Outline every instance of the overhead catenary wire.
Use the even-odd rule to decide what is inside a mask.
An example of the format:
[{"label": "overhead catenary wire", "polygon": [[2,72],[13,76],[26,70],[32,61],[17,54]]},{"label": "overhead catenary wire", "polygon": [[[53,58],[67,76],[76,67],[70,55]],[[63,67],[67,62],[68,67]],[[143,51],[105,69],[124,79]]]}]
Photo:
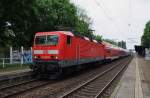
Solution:
[{"label": "overhead catenary wire", "polygon": [[107,21],[108,20],[113,24],[114,28],[116,27],[116,23],[114,23],[113,18],[106,12],[111,12],[107,9],[109,8],[106,8],[103,2],[102,1],[102,0],[101,1],[101,3],[96,0],[94,0],[94,1],[99,8],[102,9],[103,12],[106,17]]},{"label": "overhead catenary wire", "polygon": [[108,20],[112,21],[114,19],[108,15],[106,9],[102,6],[101,2],[100,4],[97,0],[94,0],[98,7],[100,7]]},{"label": "overhead catenary wire", "polygon": [[110,9],[108,9],[108,7],[105,5],[105,3],[103,2],[103,0],[100,0],[101,4],[106,12],[109,13],[108,15],[109,15],[109,17],[111,17],[113,19],[111,15],[109,15],[111,13],[111,10]]},{"label": "overhead catenary wire", "polygon": [[[99,8],[102,9],[103,12],[107,19],[108,20],[111,22],[114,27],[114,28],[118,27],[118,26],[114,20],[113,16],[112,18],[110,14],[107,13],[111,11],[108,10],[108,8],[106,8],[102,0],[99,1],[101,2],[99,2],[96,0],[94,0],[94,1]],[[118,29],[115,29],[116,32],[119,32]],[[123,33],[123,35],[124,35],[124,34]]]},{"label": "overhead catenary wire", "polygon": [[[133,31],[132,30],[132,24],[133,26],[132,21],[132,17],[133,13],[132,8],[132,4],[133,0],[129,0],[129,11],[128,20],[129,18],[128,23],[128,33],[129,31],[131,35]],[[126,39],[129,40],[134,43],[138,42],[136,40],[141,38],[139,37],[134,37],[136,36]]]},{"label": "overhead catenary wire", "polygon": [[129,13],[128,17],[129,21],[128,19],[129,23],[128,24],[129,30],[130,32],[131,22],[132,10],[132,2],[133,1],[129,0]]},{"label": "overhead catenary wire", "polygon": [[[114,28],[116,28],[117,27],[117,29],[115,29],[116,32],[121,32],[117,30],[120,28],[118,26],[120,26],[120,25],[116,24],[116,22],[114,21],[114,18],[110,15],[110,10],[105,6],[104,2],[102,0],[99,0],[99,1],[98,0],[94,0],[95,3],[96,3],[96,5],[102,10],[108,21],[109,20],[112,24],[114,26]],[[129,0],[129,3],[128,4],[129,4],[129,14],[128,14],[128,19],[131,19],[131,16],[132,16],[132,1],[131,0]],[[124,23],[127,24],[128,28],[129,31],[128,32],[131,32],[133,30],[131,29],[131,24],[133,23],[129,20],[129,22],[126,23]],[[126,35],[125,32],[122,32],[122,34],[123,36],[126,37]],[[128,38],[125,38],[127,42],[128,41]],[[121,27],[120,27],[121,28]]]}]

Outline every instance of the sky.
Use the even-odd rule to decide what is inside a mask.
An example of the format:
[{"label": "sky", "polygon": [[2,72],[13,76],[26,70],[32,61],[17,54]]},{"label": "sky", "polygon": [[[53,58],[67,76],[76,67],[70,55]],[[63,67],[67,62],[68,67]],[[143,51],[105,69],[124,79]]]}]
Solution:
[{"label": "sky", "polygon": [[102,35],[104,39],[111,39],[115,41],[119,41],[123,40],[127,42],[127,48],[129,49],[133,49],[134,47],[134,45],[140,45],[141,41],[140,42],[142,34],[143,36],[143,31],[145,27],[145,25],[150,19],[150,0],[71,0],[74,4],[80,8],[84,9],[88,16],[91,18],[92,22],[92,29],[95,30],[95,34]]}]

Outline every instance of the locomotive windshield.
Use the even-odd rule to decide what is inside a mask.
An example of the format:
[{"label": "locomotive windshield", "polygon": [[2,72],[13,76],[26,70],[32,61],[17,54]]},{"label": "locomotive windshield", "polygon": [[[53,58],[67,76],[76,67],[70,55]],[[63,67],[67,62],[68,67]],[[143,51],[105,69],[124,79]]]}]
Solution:
[{"label": "locomotive windshield", "polygon": [[46,36],[36,36],[35,44],[38,45],[45,45],[46,43]]},{"label": "locomotive windshield", "polygon": [[58,36],[56,35],[48,35],[47,38],[47,44],[50,45],[57,45],[58,43]]},{"label": "locomotive windshield", "polygon": [[46,35],[42,36],[36,36],[35,43],[37,45],[57,45],[58,43],[58,36],[56,35]]}]

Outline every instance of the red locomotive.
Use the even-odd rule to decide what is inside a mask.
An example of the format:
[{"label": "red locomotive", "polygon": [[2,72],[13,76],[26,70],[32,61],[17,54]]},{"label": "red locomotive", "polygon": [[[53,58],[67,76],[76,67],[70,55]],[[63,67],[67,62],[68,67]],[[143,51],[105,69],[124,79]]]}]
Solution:
[{"label": "red locomotive", "polygon": [[61,74],[63,69],[70,68],[77,68],[81,65],[86,63],[97,62],[103,61],[107,59],[112,59],[119,58],[119,57],[127,55],[125,51],[118,48],[115,49],[115,48],[109,46],[104,43],[98,43],[97,41],[88,39],[87,37],[83,37],[75,36],[72,32],[66,31],[54,31],[52,32],[40,32],[36,33],[34,41],[33,52],[33,60],[34,64],[32,67],[34,73],[37,74],[44,74],[48,75],[53,74],[57,75]]}]

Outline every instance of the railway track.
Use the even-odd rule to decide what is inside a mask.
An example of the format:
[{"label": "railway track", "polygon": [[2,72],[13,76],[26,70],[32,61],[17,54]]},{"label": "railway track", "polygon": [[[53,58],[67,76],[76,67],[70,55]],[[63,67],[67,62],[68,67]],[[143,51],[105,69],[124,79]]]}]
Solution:
[{"label": "railway track", "polygon": [[28,79],[32,78],[32,74],[30,70],[29,72],[22,73],[9,75],[0,76],[0,88],[2,85],[9,84],[10,84],[17,81],[17,82],[23,80],[24,79]]},{"label": "railway track", "polygon": [[[51,98],[57,97],[62,98],[68,98],[72,97],[76,98],[83,97],[88,97],[95,98],[93,97],[97,95],[97,96],[101,95],[101,94],[111,83],[118,75],[121,71],[121,69],[123,70],[129,61],[128,62],[124,62],[127,60],[127,58],[126,58],[118,62],[118,61],[111,63],[113,64],[109,69],[105,66],[103,67],[106,67],[104,71],[98,73],[100,73],[99,75],[95,75],[95,77],[94,77],[89,80],[86,80],[83,84],[83,82],[77,86],[72,87],[72,89],[71,90],[67,89],[65,91],[65,88],[63,93],[59,91],[63,86],[61,85],[68,85],[69,82],[64,81],[60,81],[58,84],[57,89],[55,85],[55,88],[52,88],[51,86],[51,90],[56,88],[56,93],[55,90],[51,92],[51,91],[46,91],[50,93],[54,92],[53,93],[54,97]],[[0,98],[9,98],[13,97],[13,98],[21,94],[31,92],[39,88],[45,87],[45,85],[53,84],[57,84],[53,82],[55,81],[41,81],[34,79],[30,78],[21,82],[13,83],[10,85],[8,85],[0,86]],[[29,98],[29,96],[28,96],[24,98]],[[75,81],[71,79],[70,81]],[[40,92],[43,92],[41,89]],[[121,65],[120,67],[117,65]],[[128,59],[131,59],[132,58],[128,58]],[[39,95],[39,96],[43,97],[40,95]],[[70,87],[65,87],[68,88]],[[92,72],[91,74],[93,74]],[[111,77],[113,78],[110,78]],[[65,83],[62,83],[63,82]],[[60,93],[62,94],[59,94]],[[32,95],[33,97],[33,94]]]},{"label": "railway track", "polygon": [[0,98],[9,98],[21,93],[23,93],[29,91],[33,89],[36,89],[37,88],[48,84],[52,82],[48,81],[41,81],[34,79],[20,83],[15,84],[13,85],[7,86],[0,88]]},{"label": "railway track", "polygon": [[124,62],[117,64],[114,66],[103,72],[87,81],[73,89],[68,91],[63,94],[64,95],[59,96],[59,98],[99,98],[101,95],[106,89],[115,79],[123,70],[123,69],[127,67],[125,66],[129,64],[128,63],[132,60],[129,60],[132,58],[127,58],[129,59],[125,61],[127,62]]},{"label": "railway track", "polygon": [[19,94],[22,93],[29,91],[33,89],[35,89],[42,86],[46,85],[50,83],[50,81],[41,81],[37,79],[33,78],[32,72],[26,72],[24,73],[17,74],[2,76],[0,78],[0,98],[9,98]]},{"label": "railway track", "polygon": [[[108,71],[108,69],[112,72],[110,69],[114,69],[118,67],[117,66],[122,64],[128,59],[126,58],[123,59],[120,59],[122,60],[112,62],[107,65],[102,66],[104,67],[94,69],[90,71],[89,70],[86,74],[86,72],[82,74],[80,74],[74,77],[70,78],[57,82],[48,84],[48,85],[35,89],[31,91],[29,90],[28,92],[24,93],[20,93],[16,96],[19,98],[23,98],[21,97],[26,98],[67,98],[65,97],[72,98],[80,98],[78,97],[91,98],[89,97],[93,98],[93,97],[88,95],[88,97],[86,96],[81,95],[83,96],[81,96],[75,95],[75,97],[71,95],[67,96],[68,93],[69,95],[69,92],[73,91],[78,88],[83,84],[85,84],[90,80],[94,78],[92,77],[95,77],[100,74],[102,74],[103,78],[105,81],[106,83],[108,78],[105,79],[105,77],[109,77],[110,76],[103,76],[105,73],[107,69]],[[102,85],[103,86],[105,86],[105,84],[101,85],[99,83],[100,86],[96,86],[98,87],[97,90]],[[87,93],[91,94],[90,93],[89,91],[92,91],[91,88],[90,88]],[[118,71],[113,72],[115,73]],[[95,89],[94,86],[93,89]],[[119,71],[119,68],[118,69]],[[104,90],[105,92],[105,89]]]}]

